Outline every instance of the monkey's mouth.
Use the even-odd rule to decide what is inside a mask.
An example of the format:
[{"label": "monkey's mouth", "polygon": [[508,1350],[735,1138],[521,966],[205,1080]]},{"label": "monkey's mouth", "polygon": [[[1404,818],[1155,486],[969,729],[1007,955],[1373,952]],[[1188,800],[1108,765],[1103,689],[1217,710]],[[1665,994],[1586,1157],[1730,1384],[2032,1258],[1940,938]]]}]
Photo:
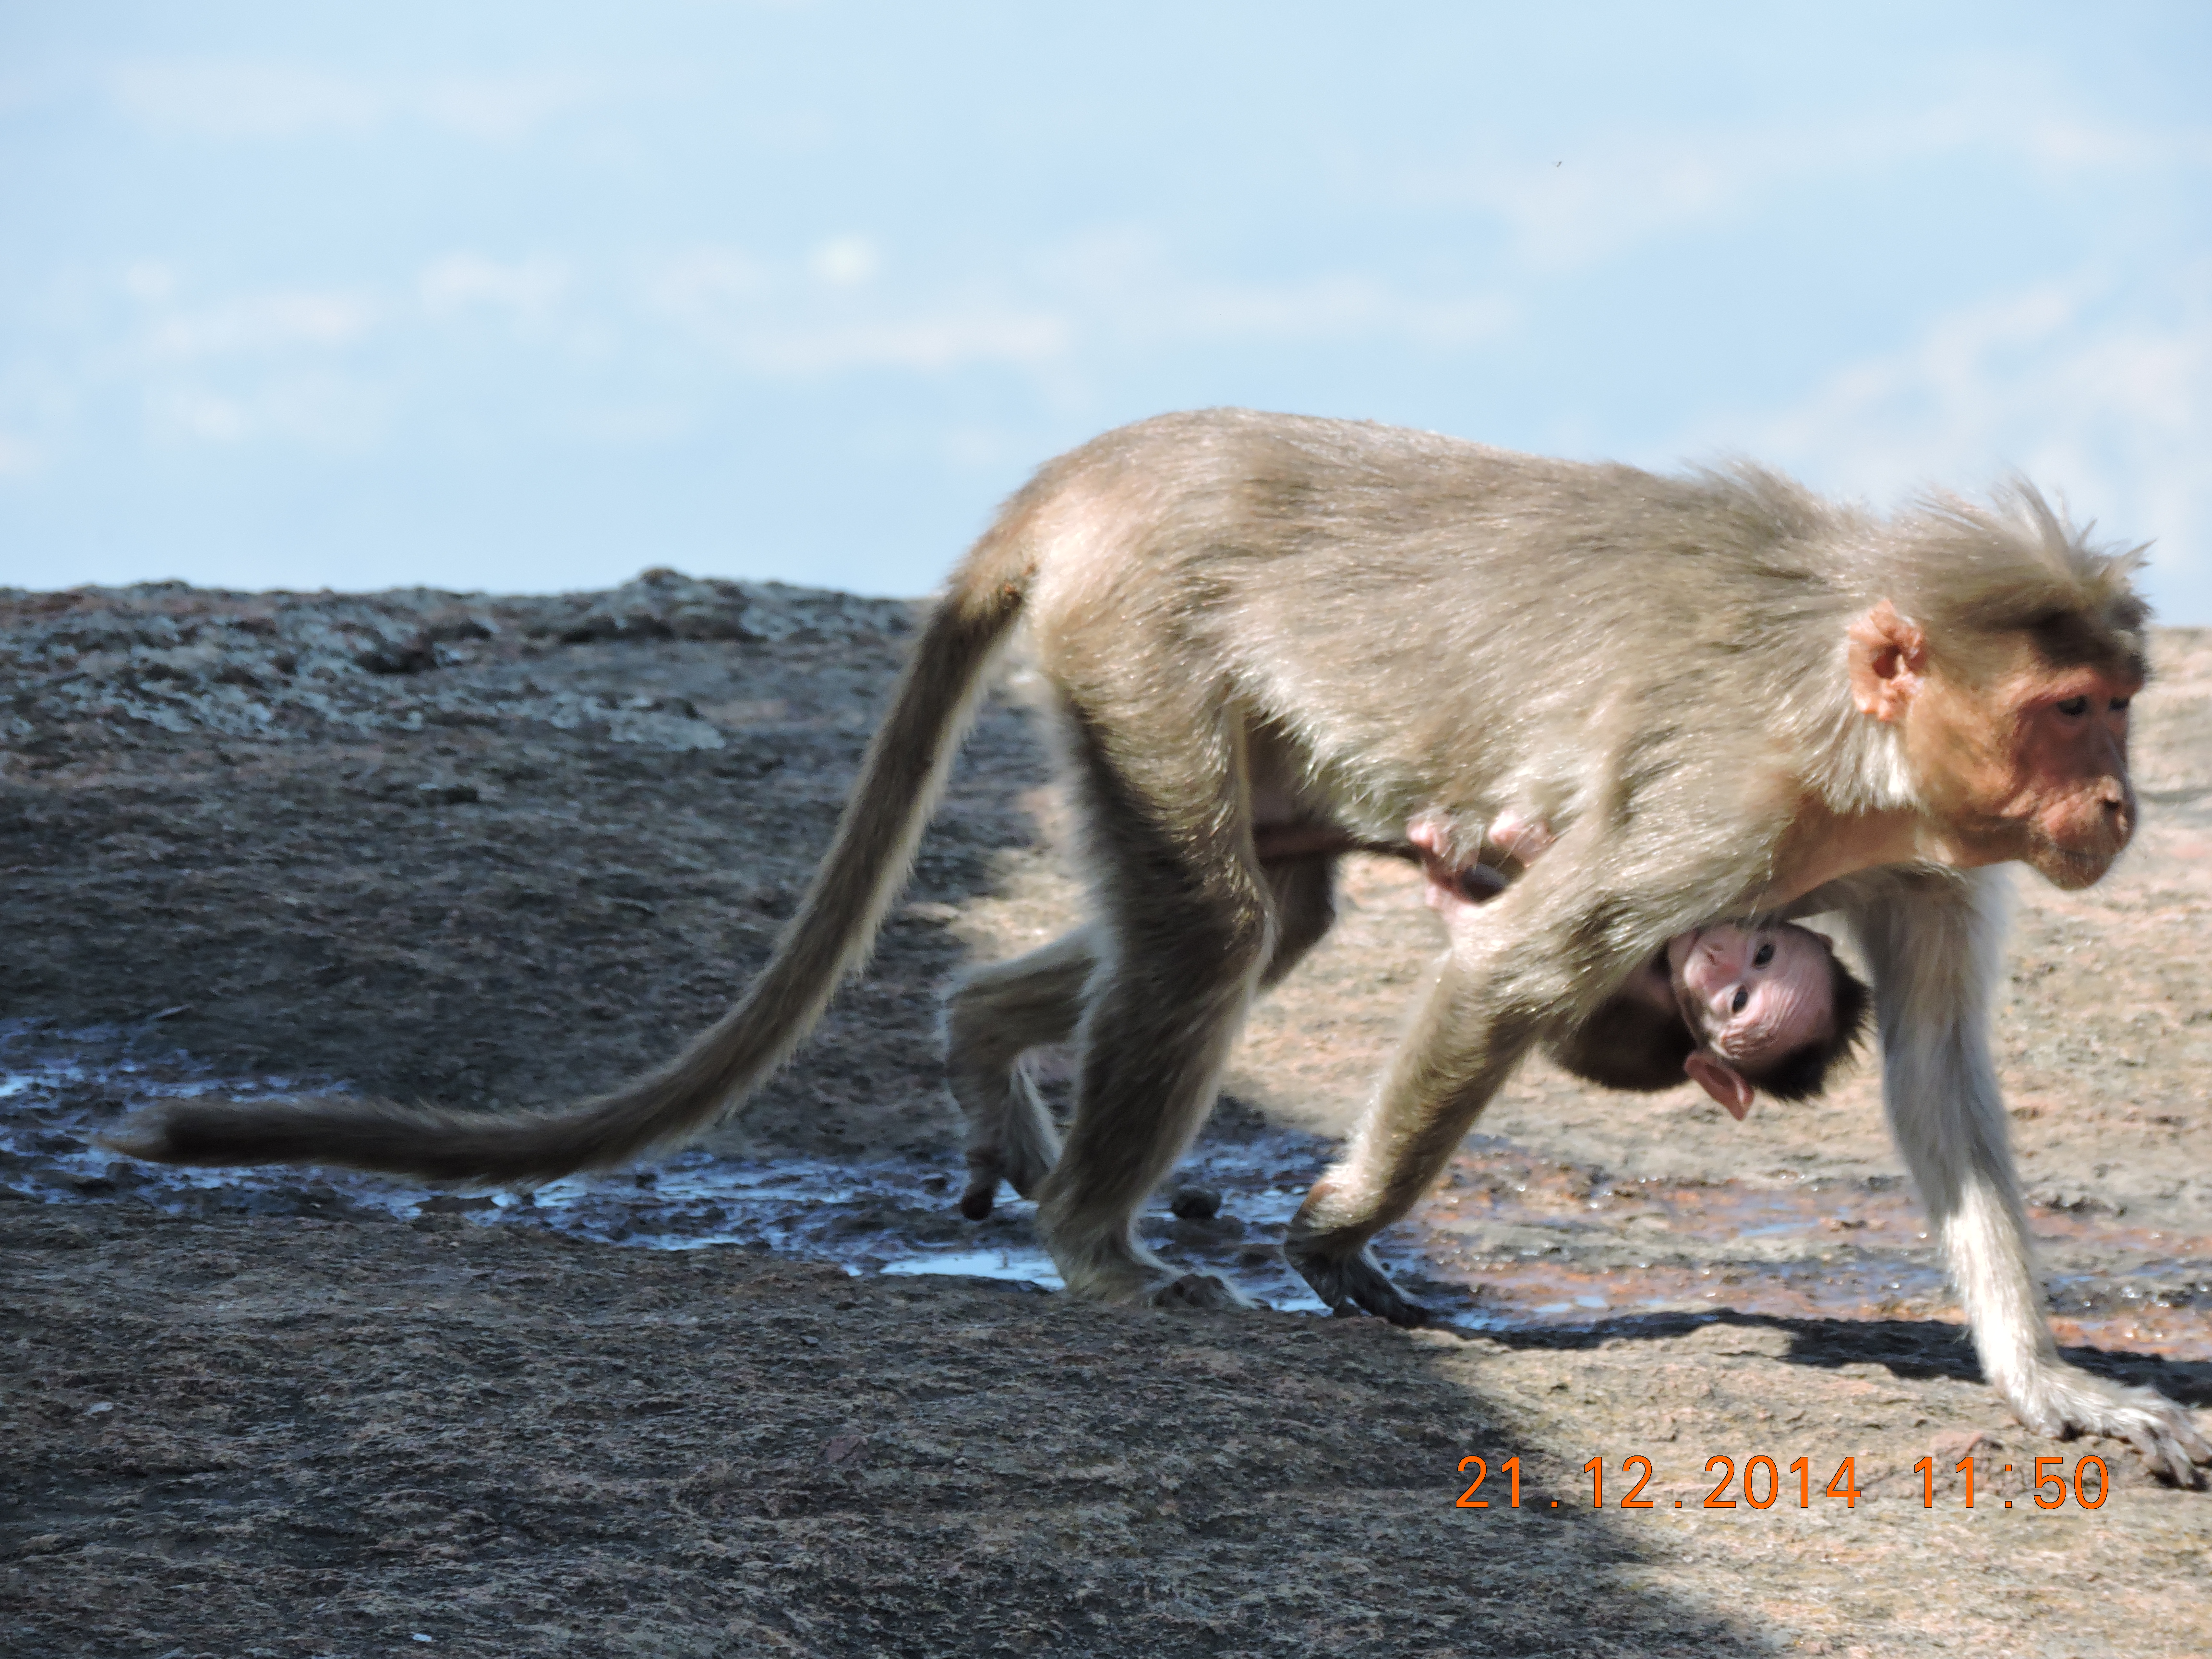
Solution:
[{"label": "monkey's mouth", "polygon": [[2108,872],[2126,843],[2124,838],[2118,845],[2090,851],[2072,850],[2051,839],[2038,837],[2030,861],[2035,869],[2060,890],[2078,890],[2094,884]]}]

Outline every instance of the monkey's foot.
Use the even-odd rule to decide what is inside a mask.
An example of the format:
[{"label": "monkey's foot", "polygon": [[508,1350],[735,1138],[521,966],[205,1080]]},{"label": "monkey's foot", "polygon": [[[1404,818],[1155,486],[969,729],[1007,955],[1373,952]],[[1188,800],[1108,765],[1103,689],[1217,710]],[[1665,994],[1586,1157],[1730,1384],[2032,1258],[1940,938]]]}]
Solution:
[{"label": "monkey's foot", "polygon": [[1012,1186],[1019,1196],[1032,1196],[1049,1170],[1053,1161],[1050,1148],[1018,1142],[1010,1146],[997,1143],[969,1146],[967,1155],[970,1179],[958,1203],[962,1213],[971,1221],[983,1221],[992,1213],[1001,1181]]},{"label": "monkey's foot", "polygon": [[2040,1367],[2024,1389],[2003,1391],[2013,1410],[2031,1431],[2062,1439],[2082,1433],[2124,1440],[2132,1445],[2154,1475],[2178,1486],[2201,1487],[2206,1483],[2201,1467],[2212,1463],[2212,1446],[2187,1408],[2151,1389],[2110,1383],[2069,1364]]},{"label": "monkey's foot", "polygon": [[1218,1277],[1209,1273],[1188,1273],[1156,1285],[1146,1298],[1152,1306],[1168,1309],[1213,1310],[1249,1309],[1261,1305]]},{"label": "monkey's foot", "polygon": [[[1206,1273],[1176,1273],[1133,1240],[1124,1237],[1084,1251],[1053,1247],[1053,1255],[1068,1294],[1076,1299],[1130,1306],[1150,1306],[1165,1309],[1221,1310],[1254,1308],[1257,1304],[1220,1277]],[[1051,1226],[1048,1218],[1042,1228],[1050,1244]]]},{"label": "monkey's foot", "polygon": [[[994,1209],[1001,1176],[995,1168],[987,1171],[971,1168],[970,1180],[957,1205],[964,1218],[979,1223],[988,1218]],[[975,1162],[971,1156],[971,1165]]]},{"label": "monkey's foot", "polygon": [[1337,1316],[1349,1316],[1363,1310],[1405,1328],[1425,1324],[1429,1310],[1400,1293],[1365,1246],[1343,1255],[1322,1254],[1312,1240],[1299,1237],[1294,1231],[1283,1244],[1284,1257]]},{"label": "monkey's foot", "polygon": [[970,1178],[959,1202],[960,1212],[970,1220],[981,1221],[991,1215],[1002,1180],[1024,1198],[1034,1196],[1058,1159],[1057,1139],[1041,1107],[1010,1083],[1004,1097],[988,1115],[975,1115],[966,1158]]}]

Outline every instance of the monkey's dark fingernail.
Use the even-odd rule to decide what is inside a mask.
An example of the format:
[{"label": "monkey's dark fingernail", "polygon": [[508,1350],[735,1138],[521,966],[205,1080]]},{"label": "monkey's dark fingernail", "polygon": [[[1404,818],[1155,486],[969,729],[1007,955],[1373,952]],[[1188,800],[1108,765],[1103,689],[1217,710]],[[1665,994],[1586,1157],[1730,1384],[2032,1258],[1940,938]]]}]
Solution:
[{"label": "monkey's dark fingernail", "polygon": [[958,1206],[962,1215],[972,1221],[981,1221],[988,1218],[993,1211],[995,1200],[995,1182],[988,1188],[980,1184],[969,1188],[961,1198]]},{"label": "monkey's dark fingernail", "polygon": [[1504,891],[1507,884],[1502,873],[1488,866],[1477,864],[1469,866],[1461,872],[1459,881],[1462,894],[1474,902],[1480,902],[1496,896]]}]

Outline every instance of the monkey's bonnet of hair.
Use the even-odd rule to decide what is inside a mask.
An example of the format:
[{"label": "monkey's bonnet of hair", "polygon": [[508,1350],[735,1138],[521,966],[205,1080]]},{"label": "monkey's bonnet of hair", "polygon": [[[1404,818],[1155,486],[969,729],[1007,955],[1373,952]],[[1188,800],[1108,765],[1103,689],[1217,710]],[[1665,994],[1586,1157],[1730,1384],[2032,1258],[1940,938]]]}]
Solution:
[{"label": "monkey's bonnet of hair", "polygon": [[2129,580],[2144,562],[2148,546],[2097,545],[2090,540],[2094,524],[2075,528],[2027,479],[2014,478],[1995,491],[1988,506],[1948,495],[1930,495],[1899,520],[1886,587],[1896,605],[1926,631],[1930,658],[1939,665],[1975,678],[1977,647],[1995,638],[2025,632],[2049,668],[2089,665],[2148,678],[2147,605]]}]

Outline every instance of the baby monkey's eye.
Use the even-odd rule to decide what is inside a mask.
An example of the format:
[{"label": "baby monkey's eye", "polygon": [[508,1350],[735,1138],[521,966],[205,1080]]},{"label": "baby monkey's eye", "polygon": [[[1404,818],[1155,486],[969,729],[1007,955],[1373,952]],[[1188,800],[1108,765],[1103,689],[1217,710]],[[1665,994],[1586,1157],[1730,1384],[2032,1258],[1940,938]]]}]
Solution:
[{"label": "baby monkey's eye", "polygon": [[2087,713],[2089,706],[2089,699],[2085,696],[2078,696],[2057,702],[2055,706],[2057,712],[2068,717],[2076,717]]},{"label": "baby monkey's eye", "polygon": [[1760,945],[1755,953],[1753,961],[1753,967],[1765,967],[1770,963],[1775,953],[1775,947],[1771,941]]},{"label": "baby monkey's eye", "polygon": [[1739,986],[1730,1005],[1732,1013],[1741,1013],[1747,1006],[1750,994],[1747,987]]}]

